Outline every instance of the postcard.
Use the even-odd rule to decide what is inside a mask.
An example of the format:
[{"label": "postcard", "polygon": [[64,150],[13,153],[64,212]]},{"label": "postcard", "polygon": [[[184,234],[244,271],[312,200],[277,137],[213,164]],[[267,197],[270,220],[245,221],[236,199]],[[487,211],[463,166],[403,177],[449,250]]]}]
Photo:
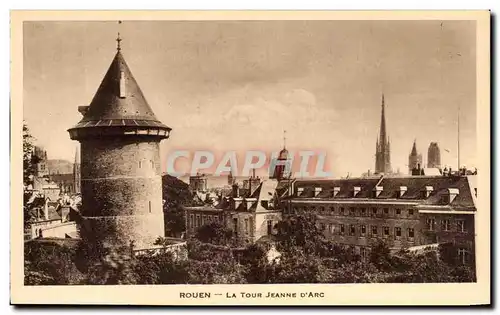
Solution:
[{"label": "postcard", "polygon": [[11,304],[174,305],[490,305],[490,226],[490,11],[11,11]]}]

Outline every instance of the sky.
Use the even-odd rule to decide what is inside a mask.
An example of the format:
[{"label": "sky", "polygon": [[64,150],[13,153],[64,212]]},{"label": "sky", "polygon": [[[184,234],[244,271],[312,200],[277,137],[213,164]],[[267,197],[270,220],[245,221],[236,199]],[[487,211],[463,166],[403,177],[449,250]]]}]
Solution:
[{"label": "sky", "polygon": [[315,150],[327,154],[327,168],[335,177],[360,175],[375,166],[375,145],[380,126],[381,94],[385,94],[387,132],[390,138],[392,167],[407,173],[408,158],[414,139],[426,164],[429,142],[439,142],[443,165],[457,166],[457,121],[460,116],[460,163],[472,169],[476,164],[476,50],[475,21],[125,21],[119,25],[116,21],[102,22],[24,22],[24,118],[38,144],[46,148],[49,158],[73,161],[77,142],[70,140],[67,130],[82,119],[76,108],[90,103],[116,52],[116,33],[120,30],[122,52],[134,76],[159,120],[173,129],[169,139],[162,141],[161,152],[163,161],[174,150],[212,150],[218,152],[252,150],[274,151],[283,148],[283,130],[286,130],[287,146],[290,150]]}]

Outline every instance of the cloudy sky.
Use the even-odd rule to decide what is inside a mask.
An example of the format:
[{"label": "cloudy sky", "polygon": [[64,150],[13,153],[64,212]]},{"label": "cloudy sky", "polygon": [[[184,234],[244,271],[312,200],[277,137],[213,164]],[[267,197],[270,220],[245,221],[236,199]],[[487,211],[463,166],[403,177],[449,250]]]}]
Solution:
[{"label": "cloudy sky", "polygon": [[460,106],[461,144],[461,163],[473,168],[476,163],[476,134],[475,21],[318,21],[249,21],[245,22],[181,21],[125,22],[119,26],[116,22],[30,22],[24,24],[24,118],[39,144],[47,149],[49,158],[73,159],[77,142],[70,140],[66,130],[82,119],[76,107],[89,104],[116,51],[116,33],[119,29],[123,37],[122,52],[137,81],[158,118],[173,129],[170,139],[162,142],[162,158],[177,149],[208,149],[220,152],[250,149],[277,150],[282,147],[283,130],[287,130],[287,146],[293,150],[319,150],[327,153],[329,170],[336,176],[357,175],[374,168],[375,141],[379,133],[381,94],[385,93],[387,126],[391,142],[393,168],[406,172],[409,154],[414,138],[426,161],[428,143],[435,140],[441,146],[442,164],[457,166],[457,111]]}]

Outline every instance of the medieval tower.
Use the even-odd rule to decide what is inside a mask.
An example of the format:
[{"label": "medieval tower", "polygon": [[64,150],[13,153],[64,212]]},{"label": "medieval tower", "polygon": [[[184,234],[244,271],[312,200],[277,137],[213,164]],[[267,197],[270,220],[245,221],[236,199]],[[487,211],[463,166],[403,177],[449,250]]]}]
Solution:
[{"label": "medieval tower", "polygon": [[159,121],[151,109],[125,61],[120,48],[120,38],[118,34],[117,43],[117,51],[111,64],[89,106],[80,106],[78,110],[83,116],[80,122],[68,130],[71,139],[80,142],[81,167],[82,221],[80,232],[82,238],[110,245],[128,245],[133,244],[136,249],[146,248],[152,245],[157,238],[164,235],[164,224],[162,204],[162,185],[160,165],[159,143],[163,139],[168,139],[171,129]]},{"label": "medieval tower", "polygon": [[73,187],[73,191],[76,195],[81,193],[81,181],[80,154],[78,146],[75,153],[75,158],[73,166],[73,178],[74,182]]},{"label": "medieval tower", "polygon": [[385,174],[392,173],[391,163],[390,158],[390,143],[389,138],[386,131],[385,108],[385,101],[383,93],[382,96],[382,100],[381,119],[380,132],[379,139],[377,139],[376,148],[376,155],[375,153],[376,158],[375,173],[378,174],[382,173]]}]

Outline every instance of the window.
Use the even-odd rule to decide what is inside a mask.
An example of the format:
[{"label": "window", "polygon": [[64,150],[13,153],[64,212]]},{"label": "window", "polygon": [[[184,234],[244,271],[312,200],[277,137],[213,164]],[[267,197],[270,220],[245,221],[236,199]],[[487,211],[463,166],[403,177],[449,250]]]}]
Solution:
[{"label": "window", "polygon": [[200,215],[196,215],[196,220],[197,222],[196,227],[201,227],[202,225],[201,219]]},{"label": "window", "polygon": [[450,221],[451,220],[445,219],[441,221],[442,225],[442,230],[445,231],[449,231],[451,226]]},{"label": "window", "polygon": [[414,238],[414,233],[415,235],[414,231],[414,228],[408,228],[408,237],[410,238]]},{"label": "window", "polygon": [[427,229],[430,231],[434,231],[435,227],[435,219],[427,219],[426,221],[427,225]]},{"label": "window", "polygon": [[459,249],[458,250],[458,258],[460,263],[464,264],[466,263],[468,258],[468,254],[466,249],[461,248]]},{"label": "window", "polygon": [[344,224],[340,224],[340,234],[343,235],[344,235],[345,231],[345,227]]},{"label": "window", "polygon": [[270,235],[272,234],[272,220],[268,220],[267,223],[267,234]]},{"label": "window", "polygon": [[390,228],[388,226],[384,226],[383,229],[384,233],[383,231],[384,236],[389,236],[390,234]]},{"label": "window", "polygon": [[366,225],[361,225],[361,236],[365,236],[366,234]]},{"label": "window", "polygon": [[233,218],[233,230],[236,235],[238,234],[238,220],[237,218]]},{"label": "window", "polygon": [[361,216],[366,216],[366,208],[361,208]]},{"label": "window", "polygon": [[349,210],[349,214],[351,215],[355,215],[355,208],[354,207],[350,207]]},{"label": "window", "polygon": [[401,215],[401,209],[396,209],[396,215]]},{"label": "window", "polygon": [[341,215],[344,215],[345,210],[344,207],[341,207],[339,211]]},{"label": "window", "polygon": [[361,247],[360,250],[360,255],[362,259],[366,259],[368,255],[367,254],[367,249],[365,247]]},{"label": "window", "polygon": [[383,210],[385,215],[388,215],[389,213],[389,208],[384,208]]},{"label": "window", "polygon": [[154,169],[154,161],[152,160],[150,160],[151,168]]},{"label": "window", "polygon": [[321,214],[323,214],[327,211],[325,211],[325,207],[324,206],[320,207],[320,210],[319,210]]},{"label": "window", "polygon": [[395,227],[395,237],[397,238],[401,237],[401,228],[399,227]]},{"label": "window", "polygon": [[331,234],[334,234],[335,232],[335,225],[334,224],[330,224],[329,226],[329,230]]},{"label": "window", "polygon": [[149,211],[150,214],[152,211],[152,206],[151,201],[148,201]]},{"label": "window", "polygon": [[350,231],[349,235],[354,236],[355,234],[355,226],[351,224],[350,227]]},{"label": "window", "polygon": [[320,223],[320,231],[325,231],[326,227],[324,223]]},{"label": "window", "polygon": [[409,209],[408,212],[408,213],[410,216],[414,215],[414,210],[413,209]]},{"label": "window", "polygon": [[332,207],[330,209],[330,215],[334,215],[335,213],[335,209],[336,208]]},{"label": "window", "polygon": [[372,214],[374,217],[377,213],[377,208],[372,208]]},{"label": "window", "polygon": [[373,225],[372,226],[372,235],[375,236],[378,234],[378,230],[377,226]]},{"label": "window", "polygon": [[137,162],[139,163],[139,168],[142,168],[142,161]]},{"label": "window", "polygon": [[467,231],[466,228],[465,220],[457,220],[457,226],[458,232],[465,232]]},{"label": "window", "polygon": [[249,229],[250,231],[249,226],[249,220],[247,217],[244,221],[245,227],[245,234],[249,235],[247,234],[249,234]]},{"label": "window", "polygon": [[190,214],[190,218],[189,225],[190,229],[193,229],[194,227],[195,222],[194,221],[194,214]]},{"label": "window", "polygon": [[204,215],[202,217],[202,223],[204,226],[207,222],[207,217],[208,216]]}]

